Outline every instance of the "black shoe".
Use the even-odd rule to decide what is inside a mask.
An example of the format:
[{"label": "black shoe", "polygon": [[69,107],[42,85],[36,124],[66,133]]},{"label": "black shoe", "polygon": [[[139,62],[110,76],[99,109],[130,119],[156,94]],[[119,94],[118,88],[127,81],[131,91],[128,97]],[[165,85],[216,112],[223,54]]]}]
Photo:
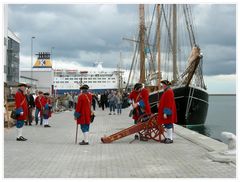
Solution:
[{"label": "black shoe", "polygon": [[83,139],[83,141],[78,144],[81,145],[89,145],[89,143],[84,141]]},{"label": "black shoe", "polygon": [[24,140],[19,137],[20,138],[16,138],[17,141],[26,141]]},{"label": "black shoe", "polygon": [[168,138],[167,137],[164,143],[167,144],[169,144],[173,143],[173,140],[172,140]]},{"label": "black shoe", "polygon": [[49,125],[44,125],[47,127],[52,127]]},{"label": "black shoe", "polygon": [[162,140],[161,139],[161,143],[165,143],[166,139],[166,138]]},{"label": "black shoe", "polygon": [[15,140],[19,141],[26,141],[27,139],[21,136]]},{"label": "black shoe", "polygon": [[38,125],[38,122],[36,122],[36,125]]},{"label": "black shoe", "polygon": [[42,125],[42,123],[39,124]]},{"label": "black shoe", "polygon": [[136,134],[134,137],[135,140],[138,140],[139,138],[138,134],[137,136]]},{"label": "black shoe", "polygon": [[32,126],[31,122],[30,124],[29,122],[29,126]]}]

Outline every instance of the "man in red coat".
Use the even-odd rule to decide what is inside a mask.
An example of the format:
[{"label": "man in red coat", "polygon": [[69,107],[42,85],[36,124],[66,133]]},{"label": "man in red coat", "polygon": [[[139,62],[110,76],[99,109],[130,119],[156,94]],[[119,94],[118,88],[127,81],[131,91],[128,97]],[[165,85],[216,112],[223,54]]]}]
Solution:
[{"label": "man in red coat", "polygon": [[[38,121],[39,117],[38,118],[39,113],[43,110],[43,107],[42,102],[44,102],[44,99],[43,92],[41,91],[38,92],[39,95],[36,97],[35,102],[36,109],[35,112],[35,119],[36,125],[38,125]],[[40,125],[42,125],[43,119],[41,116],[41,113],[40,115]]]},{"label": "man in red coat", "polygon": [[80,87],[81,93],[78,98],[78,100],[74,114],[75,119],[77,120],[77,124],[80,124],[81,128],[82,131],[84,136],[84,140],[81,140],[83,141],[78,144],[83,145],[87,145],[89,144],[88,139],[89,133],[89,129],[91,118],[91,112],[92,98],[92,94],[88,92],[89,86],[87,85],[83,85]]},{"label": "man in red coat", "polygon": [[163,87],[164,91],[159,101],[158,112],[158,124],[164,124],[164,125],[166,129],[166,137],[164,141],[162,141],[166,144],[173,143],[173,139],[172,134],[173,123],[176,123],[177,121],[177,117],[176,106],[174,97],[174,93],[172,89],[170,87],[171,83],[167,80],[162,80],[161,83]]},{"label": "man in red coat", "polygon": [[[130,103],[132,104],[133,110],[133,114],[134,124],[136,124],[140,116],[144,114],[151,115],[151,110],[149,102],[149,93],[147,89],[143,88],[143,84],[141,83],[136,83],[132,92],[130,93],[129,98],[131,100]],[[140,140],[142,140],[146,141],[146,138],[140,136]],[[138,135],[135,135],[135,139],[138,139]]]},{"label": "man in red coat", "polygon": [[16,140],[19,141],[26,141],[27,139],[22,136],[22,128],[26,119],[27,119],[28,113],[28,105],[25,94],[27,85],[23,83],[22,83],[18,85],[19,87],[15,95],[15,103],[17,118],[16,120],[17,136]]}]

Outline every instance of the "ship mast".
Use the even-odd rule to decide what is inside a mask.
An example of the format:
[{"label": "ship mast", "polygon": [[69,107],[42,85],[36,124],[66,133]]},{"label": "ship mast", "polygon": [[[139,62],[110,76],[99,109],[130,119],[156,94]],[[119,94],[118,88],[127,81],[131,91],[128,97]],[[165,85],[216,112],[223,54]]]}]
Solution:
[{"label": "ship mast", "polygon": [[157,52],[158,58],[157,56],[158,64],[158,83],[157,81],[158,90],[160,90],[161,73],[161,66],[160,68],[161,62],[161,54],[160,49],[161,51],[160,42],[161,42],[160,39],[161,41],[160,37],[161,39],[160,34],[160,18],[161,12],[160,14],[161,9],[160,8],[160,4],[158,4],[157,7]]},{"label": "ship mast", "polygon": [[173,18],[172,16],[173,20],[172,18],[173,22],[173,28],[172,26],[173,30],[172,30],[173,32],[173,47],[172,51],[173,57],[173,81],[176,82],[177,80],[177,7],[175,3],[173,6]]},{"label": "ship mast", "polygon": [[139,6],[140,22],[140,28],[139,26],[140,32],[139,30],[140,36],[139,34],[140,38],[140,78],[139,82],[141,83],[145,83],[145,43],[144,45],[145,39],[145,19],[144,8],[144,4],[140,4]]}]

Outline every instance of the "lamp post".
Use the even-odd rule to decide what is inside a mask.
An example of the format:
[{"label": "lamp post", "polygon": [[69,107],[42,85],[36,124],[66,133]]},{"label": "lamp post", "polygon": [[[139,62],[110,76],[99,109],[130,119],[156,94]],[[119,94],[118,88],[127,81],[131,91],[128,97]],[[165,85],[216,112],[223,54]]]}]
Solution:
[{"label": "lamp post", "polygon": [[[54,76],[55,72],[54,74],[53,63],[53,58],[52,54],[53,56],[53,51],[55,47],[52,46],[51,48],[50,55],[51,60],[52,64],[53,76],[54,77]],[[55,87],[53,82],[53,86],[52,89],[53,87],[52,94],[54,94],[55,97],[56,95],[56,84]],[[54,78],[52,79],[54,80]]]},{"label": "lamp post", "polygon": [[32,38],[31,36],[31,87],[33,84],[33,80],[32,82],[33,76],[33,39],[35,39],[34,35]]}]

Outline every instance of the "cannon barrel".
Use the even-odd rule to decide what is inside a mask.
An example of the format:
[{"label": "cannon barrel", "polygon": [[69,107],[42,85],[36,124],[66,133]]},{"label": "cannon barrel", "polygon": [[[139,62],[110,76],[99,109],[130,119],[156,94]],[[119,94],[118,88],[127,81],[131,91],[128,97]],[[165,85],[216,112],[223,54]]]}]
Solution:
[{"label": "cannon barrel", "polygon": [[110,143],[117,140],[122,138],[139,132],[141,134],[145,135],[148,139],[152,139],[156,141],[161,141],[161,136],[165,137],[164,134],[164,129],[162,125],[158,125],[157,122],[157,114],[154,114],[150,116],[150,117],[146,115],[142,115],[138,120],[137,124],[111,135],[106,137],[102,137],[101,140],[104,143]]},{"label": "cannon barrel", "polygon": [[130,127],[116,133],[106,137],[102,137],[101,140],[104,143],[111,143],[111,142],[122,138],[138,132],[145,129],[147,126],[147,122],[142,122],[144,123],[138,123]]}]

